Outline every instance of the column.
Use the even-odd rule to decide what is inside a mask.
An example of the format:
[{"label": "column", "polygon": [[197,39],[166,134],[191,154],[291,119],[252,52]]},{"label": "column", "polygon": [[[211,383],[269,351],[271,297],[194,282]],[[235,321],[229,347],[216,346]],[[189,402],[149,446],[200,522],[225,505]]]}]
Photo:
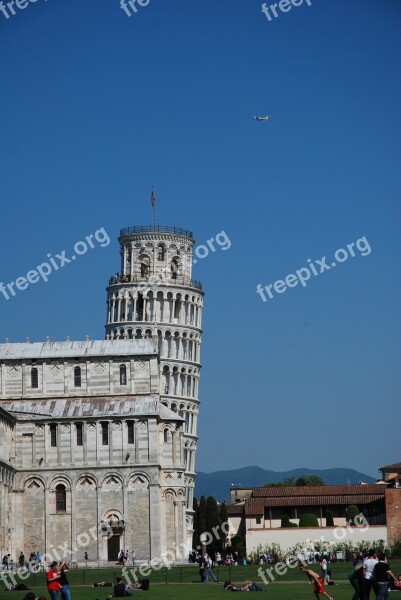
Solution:
[{"label": "column", "polygon": [[61,437],[62,431],[62,427],[61,423],[56,423],[57,429],[56,433],[57,451],[57,464],[60,465],[62,464],[62,455],[61,451],[62,447],[62,443]]},{"label": "column", "polygon": [[73,559],[77,560],[76,551],[76,542],[77,538],[76,525],[76,493],[75,486],[72,486],[71,489],[71,550],[75,549],[74,550]]},{"label": "column", "polygon": [[159,462],[159,444],[158,433],[157,422],[156,418],[150,418],[148,421],[148,438],[149,450],[148,459],[150,463],[154,464]]},{"label": "column", "polygon": [[176,433],[174,430],[172,433],[172,449],[173,467],[177,466],[176,465]]},{"label": "column", "polygon": [[111,464],[113,460],[113,448],[114,428],[114,422],[109,420],[108,425],[108,429],[109,455],[109,463]]},{"label": "column", "polygon": [[[160,558],[163,550],[161,547],[161,528],[165,529],[164,523],[164,519],[161,519],[161,508],[162,510],[160,495],[160,489],[159,484],[149,484],[149,515],[150,537],[150,558]],[[164,551],[165,549],[165,543],[164,545]]]},{"label": "column", "polygon": [[[43,396],[45,396],[47,391],[46,387],[46,383],[47,379],[45,375],[46,368],[46,364],[47,363],[43,362],[42,369],[42,392]],[[38,370],[39,372],[39,369]]]},{"label": "column", "polygon": [[101,434],[101,425],[99,422],[95,422],[95,459],[97,464],[100,464],[99,439]]},{"label": "column", "polygon": [[[102,551],[103,541],[103,536],[100,532],[98,527],[97,542],[97,560],[107,560],[107,553],[104,557]],[[96,488],[97,495],[96,499],[97,505],[97,522],[99,525],[100,521],[101,509],[101,487],[100,489],[98,485]]]},{"label": "column", "polygon": [[174,499],[174,510],[175,530],[175,540],[176,558],[179,558],[179,546],[180,542],[179,537],[179,520],[178,501]]},{"label": "column", "polygon": [[138,422],[136,419],[134,422],[134,430],[135,450],[135,464],[139,464],[139,439],[138,434],[139,436],[139,429]]},{"label": "column", "polygon": [[86,464],[87,464],[88,460],[87,455],[88,444],[87,443],[87,434],[88,436],[87,424],[85,421],[83,424],[83,434],[82,432],[83,438],[83,463]]},{"label": "column", "polygon": [[130,269],[131,281],[133,280],[134,266],[134,251],[132,247],[131,248],[131,267]]},{"label": "column", "polygon": [[180,461],[181,469],[184,462],[184,437],[182,433],[181,432],[179,437],[180,445],[179,443],[180,457]]},{"label": "column", "polygon": [[[189,542],[187,534],[186,513],[186,499],[183,500],[181,500],[181,505],[182,523],[181,528],[182,526],[182,548],[181,555],[184,560],[187,559],[189,552],[193,549],[188,547],[189,546]],[[184,543],[186,547],[184,549]]]},{"label": "column", "polygon": [[[132,321],[137,321],[136,310],[136,297],[134,296],[132,300],[133,309],[132,310]],[[134,333],[136,332],[133,332],[133,336],[135,337]]]},{"label": "column", "polygon": [[46,483],[45,492],[45,504],[44,508],[45,516],[45,522],[44,526],[45,530],[45,546],[44,553],[46,553],[50,552],[50,541],[49,518],[50,496],[50,492]]},{"label": "column", "polygon": [[120,322],[121,318],[121,299],[119,296],[117,300],[118,304],[118,308],[117,321]]},{"label": "column", "polygon": [[[121,424],[121,463],[123,464],[127,464],[127,461],[125,459],[125,454],[130,454],[130,460],[131,458],[131,452],[129,451],[128,440],[128,428],[127,421],[123,420]],[[127,444],[127,449],[126,453],[124,453],[124,449],[125,441]]]},{"label": "column", "polygon": [[70,459],[71,465],[74,465],[75,461],[75,445],[74,441],[75,425],[72,421],[70,424]]},{"label": "column", "polygon": [[124,246],[123,253],[123,264],[122,275],[124,275],[126,274],[127,256],[127,248],[128,247]]},{"label": "column", "polygon": [[126,511],[128,504],[127,489],[127,485],[126,485],[124,480],[123,479],[122,488],[123,503],[122,510],[122,517],[124,521],[123,538],[123,545],[124,549],[127,549],[126,536],[126,525],[127,527]]}]

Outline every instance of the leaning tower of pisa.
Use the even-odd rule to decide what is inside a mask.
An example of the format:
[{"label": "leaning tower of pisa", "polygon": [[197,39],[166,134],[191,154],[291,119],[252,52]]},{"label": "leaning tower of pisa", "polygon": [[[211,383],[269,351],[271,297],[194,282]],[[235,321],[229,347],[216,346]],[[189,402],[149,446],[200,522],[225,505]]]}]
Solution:
[{"label": "leaning tower of pisa", "polygon": [[191,231],[167,226],[152,225],[125,228],[121,230],[119,238],[121,257],[121,271],[111,278],[107,290],[107,312],[106,339],[157,338],[160,361],[160,399],[162,403],[185,419],[185,438],[184,442],[185,482],[187,502],[187,524],[188,548],[191,549],[193,526],[193,494],[195,474],[195,458],[197,438],[198,392],[200,369],[200,354],[203,296],[202,285],[197,281],[192,280],[192,271],[194,238]]}]

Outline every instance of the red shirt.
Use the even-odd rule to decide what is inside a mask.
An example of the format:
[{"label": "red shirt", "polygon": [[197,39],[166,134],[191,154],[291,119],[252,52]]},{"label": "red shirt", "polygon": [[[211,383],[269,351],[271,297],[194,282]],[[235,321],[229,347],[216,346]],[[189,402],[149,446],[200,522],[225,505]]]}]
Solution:
[{"label": "red shirt", "polygon": [[60,585],[58,581],[58,580],[53,581],[49,581],[52,579],[59,574],[57,573],[51,569],[47,572],[47,588],[49,592],[52,591],[59,591],[60,589]]}]

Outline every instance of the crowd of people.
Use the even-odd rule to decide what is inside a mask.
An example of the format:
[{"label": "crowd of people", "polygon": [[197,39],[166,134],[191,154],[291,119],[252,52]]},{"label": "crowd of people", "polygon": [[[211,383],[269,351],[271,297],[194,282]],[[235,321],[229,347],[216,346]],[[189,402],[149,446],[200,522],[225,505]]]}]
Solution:
[{"label": "crowd of people", "polygon": [[[401,591],[401,575],[395,576],[384,553],[378,553],[373,549],[365,554],[360,553],[355,557],[352,569],[347,576],[354,592],[352,600],[370,600],[372,591],[376,600],[389,600],[389,591]],[[189,562],[198,564],[201,583],[207,583],[210,579],[215,582],[219,582],[214,570],[216,566],[224,566],[231,567],[250,562],[249,557],[241,560],[237,551],[228,551],[224,558],[220,552],[216,552],[212,555],[200,553],[194,550],[190,553]],[[325,586],[335,585],[328,567],[334,556],[325,554],[319,555],[310,554],[308,562],[320,564],[320,574],[303,564],[300,568],[301,572],[307,576],[308,583],[312,584],[315,597],[319,600],[321,595],[329,600],[334,600],[332,596],[326,591]],[[53,561],[48,568],[46,575],[47,589],[51,600],[71,600],[70,588],[67,574],[70,569],[69,565],[64,561],[59,562]],[[134,585],[126,584],[120,576],[114,584],[114,597],[130,596],[134,591],[144,591],[149,589],[149,580],[138,581]],[[224,581],[224,591],[241,592],[263,591],[255,581],[247,580],[238,585],[231,581]],[[30,563],[40,564],[43,560],[39,552],[31,553],[27,562],[23,552],[20,552],[16,562],[20,568],[28,567]],[[129,562],[135,567],[136,557],[135,550],[120,550],[117,564],[124,566]],[[10,554],[5,554],[2,560],[2,568],[4,572],[12,573],[17,566]],[[278,556],[265,552],[257,557],[259,564],[268,564],[275,563],[281,560]],[[6,591],[27,590],[24,584],[15,585],[9,582],[6,586]],[[47,600],[44,596],[37,597],[30,591],[23,600]],[[88,560],[88,555],[85,551],[85,565]],[[102,582],[96,586],[106,585]],[[107,585],[112,586],[112,582]]]},{"label": "crowd of people", "polygon": [[[224,558],[223,558],[221,553],[217,551],[212,556],[212,560],[214,565],[219,566],[225,565],[226,566],[235,566],[242,565],[246,566],[252,562],[250,557],[240,558],[238,551],[227,552]],[[189,555],[189,563],[199,563],[202,556],[200,552],[196,550],[192,550]]]},{"label": "crowd of people", "polygon": [[126,550],[121,550],[118,556],[117,562],[116,564],[124,566],[125,565],[129,563],[130,563],[132,567],[136,567],[136,554],[135,550],[129,551],[128,549]]},{"label": "crowd of people", "polygon": [[20,552],[17,558],[17,562],[15,562],[9,553],[4,555],[2,559],[2,568],[3,572],[12,572],[18,568],[28,568],[32,565],[38,565],[42,564],[42,557],[40,552],[38,551],[30,553],[29,559],[27,561],[23,551]]},{"label": "crowd of people", "polygon": [[374,596],[377,600],[388,600],[390,590],[396,590],[401,591],[401,574],[397,578],[392,572],[385,553],[379,553],[372,549],[366,554],[360,553],[355,557],[353,564],[353,568],[350,572],[348,578],[354,590],[353,600],[370,600],[371,591],[373,590]]}]

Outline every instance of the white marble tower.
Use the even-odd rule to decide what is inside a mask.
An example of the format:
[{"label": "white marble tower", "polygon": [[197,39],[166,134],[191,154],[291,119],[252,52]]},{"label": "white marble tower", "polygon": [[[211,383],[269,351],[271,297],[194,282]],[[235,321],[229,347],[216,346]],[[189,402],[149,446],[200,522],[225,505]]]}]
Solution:
[{"label": "white marble tower", "polygon": [[185,419],[185,444],[184,457],[186,466],[185,479],[187,510],[186,516],[188,549],[192,549],[193,515],[192,509],[195,472],[195,458],[197,438],[198,392],[200,369],[200,354],[203,296],[202,285],[197,281],[192,280],[193,249],[194,243],[192,232],[174,227],[151,225],[125,228],[121,230],[119,240],[121,251],[121,270],[111,278],[107,290],[107,308],[106,339],[135,339],[152,338],[157,339],[160,362],[160,402]]}]

